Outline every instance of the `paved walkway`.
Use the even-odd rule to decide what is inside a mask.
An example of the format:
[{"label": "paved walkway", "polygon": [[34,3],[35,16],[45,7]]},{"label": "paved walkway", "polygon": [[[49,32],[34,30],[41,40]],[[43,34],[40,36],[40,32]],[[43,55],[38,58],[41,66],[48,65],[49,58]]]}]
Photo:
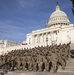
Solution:
[{"label": "paved walkway", "polygon": [[34,72],[22,71],[13,71],[9,72],[6,74],[3,75],[74,75],[73,71],[72,73],[70,72],[59,72],[55,73],[49,72],[45,73],[47,72]]}]

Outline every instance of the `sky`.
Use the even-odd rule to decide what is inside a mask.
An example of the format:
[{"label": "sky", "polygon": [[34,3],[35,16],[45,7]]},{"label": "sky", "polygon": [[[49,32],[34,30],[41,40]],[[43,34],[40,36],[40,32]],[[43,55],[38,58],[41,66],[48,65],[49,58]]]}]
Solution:
[{"label": "sky", "polygon": [[45,24],[46,24],[49,18],[52,13],[53,12],[55,11],[56,3],[57,2],[58,2],[61,10],[65,12],[68,16],[71,22],[74,24],[74,15],[73,15],[71,10],[72,6],[71,1],[69,0],[0,0],[0,40],[10,40],[15,42],[22,43],[22,41],[26,40],[26,35],[27,33],[31,33],[32,31],[40,29],[45,28]]}]

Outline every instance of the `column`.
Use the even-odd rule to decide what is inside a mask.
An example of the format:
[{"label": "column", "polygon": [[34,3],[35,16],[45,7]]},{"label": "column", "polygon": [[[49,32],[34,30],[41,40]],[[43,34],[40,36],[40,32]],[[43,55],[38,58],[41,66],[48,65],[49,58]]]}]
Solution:
[{"label": "column", "polygon": [[46,33],[46,45],[48,45],[48,33]]},{"label": "column", "polygon": [[60,28],[60,42],[62,45],[63,40],[62,42],[62,28]]},{"label": "column", "polygon": [[50,37],[51,43],[52,45],[53,43],[53,39],[54,41],[53,36],[53,32],[49,33],[51,34],[51,39]]},{"label": "column", "polygon": [[38,43],[40,43],[40,37],[38,33]]},{"label": "column", "polygon": [[42,42],[44,42],[44,34],[42,32]]},{"label": "column", "polygon": [[32,44],[34,44],[35,40],[34,35],[32,37]]},{"label": "column", "polygon": [[37,35],[35,35],[35,42],[37,45],[38,40]]},{"label": "column", "polygon": [[50,46],[50,40],[51,36],[50,38],[50,32],[48,32],[48,43]]},{"label": "column", "polygon": [[40,35],[40,43],[44,43],[43,42],[42,32]]}]

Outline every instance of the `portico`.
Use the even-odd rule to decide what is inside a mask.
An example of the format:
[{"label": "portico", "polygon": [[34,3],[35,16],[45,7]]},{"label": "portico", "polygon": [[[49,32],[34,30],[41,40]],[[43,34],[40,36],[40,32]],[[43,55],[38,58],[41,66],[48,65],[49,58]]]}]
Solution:
[{"label": "portico", "polygon": [[31,38],[27,38],[27,40],[28,41],[29,39],[30,43],[28,44],[43,44],[41,45],[45,44],[46,46],[46,43],[50,45],[55,41],[56,42],[58,38],[58,34],[60,30],[59,26],[57,29],[51,28],[52,29],[48,28],[40,30],[34,31],[30,34],[27,34],[27,37],[30,36],[28,37],[33,37]]}]

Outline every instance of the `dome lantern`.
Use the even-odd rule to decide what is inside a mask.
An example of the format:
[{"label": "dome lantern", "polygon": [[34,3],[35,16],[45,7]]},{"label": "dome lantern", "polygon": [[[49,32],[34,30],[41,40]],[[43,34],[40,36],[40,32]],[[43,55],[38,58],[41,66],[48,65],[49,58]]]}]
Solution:
[{"label": "dome lantern", "polygon": [[60,10],[60,8],[58,2],[56,4],[56,11],[59,10]]}]

